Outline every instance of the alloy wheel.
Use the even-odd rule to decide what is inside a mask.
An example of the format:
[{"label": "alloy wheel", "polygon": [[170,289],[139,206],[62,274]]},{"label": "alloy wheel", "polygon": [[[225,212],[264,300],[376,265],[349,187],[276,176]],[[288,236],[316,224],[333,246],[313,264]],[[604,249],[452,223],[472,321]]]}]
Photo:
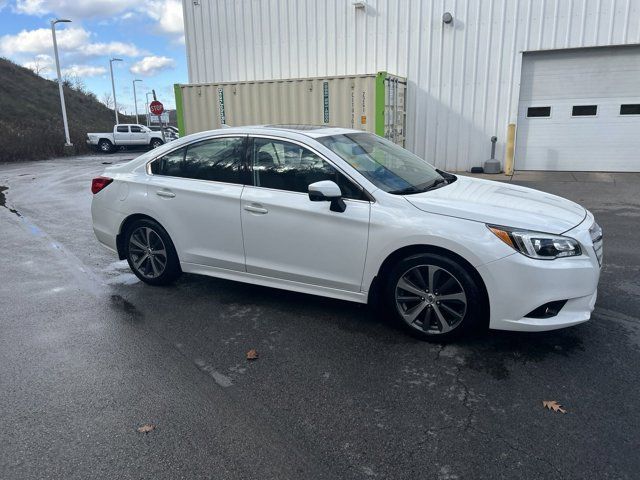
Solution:
[{"label": "alloy wheel", "polygon": [[146,278],[153,279],[158,278],[165,270],[167,263],[167,255],[166,248],[162,239],[156,231],[149,227],[140,227],[133,231],[129,238],[129,254],[132,265],[136,271]]},{"label": "alloy wheel", "polygon": [[413,328],[432,335],[448,333],[460,325],[467,311],[467,296],[460,282],[453,274],[441,267],[434,265],[418,265],[408,270],[399,278],[395,290],[395,299],[398,312],[406,323]]}]

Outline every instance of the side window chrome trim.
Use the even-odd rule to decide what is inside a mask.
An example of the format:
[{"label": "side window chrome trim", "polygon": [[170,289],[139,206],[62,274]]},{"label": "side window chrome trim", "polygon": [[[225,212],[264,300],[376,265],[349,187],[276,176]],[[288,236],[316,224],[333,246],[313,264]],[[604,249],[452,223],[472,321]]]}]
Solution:
[{"label": "side window chrome trim", "polygon": [[[299,195],[304,197],[308,197],[308,193],[289,190],[284,190],[275,188],[258,186],[250,185],[244,185],[249,188],[264,190],[275,192],[280,192],[290,194]],[[342,198],[346,202],[353,202],[364,203],[369,204],[375,202],[373,201],[356,199],[348,198]]]},{"label": "side window chrome trim", "polygon": [[[294,144],[309,150],[338,171],[338,172],[342,174],[350,181],[360,189],[369,200],[358,200],[364,202],[375,203],[375,199],[359,182],[354,179],[346,172],[332,161],[313,147],[303,142],[285,137],[269,134],[252,134],[248,134],[250,140],[256,138],[263,138],[282,141]],[[295,192],[288,190],[275,189],[266,187],[260,187],[253,185],[247,185],[256,188],[262,188],[272,190],[306,194],[303,192]],[[249,168],[252,169],[253,167],[250,162]],[[344,199],[347,200],[355,200],[353,199]]]}]

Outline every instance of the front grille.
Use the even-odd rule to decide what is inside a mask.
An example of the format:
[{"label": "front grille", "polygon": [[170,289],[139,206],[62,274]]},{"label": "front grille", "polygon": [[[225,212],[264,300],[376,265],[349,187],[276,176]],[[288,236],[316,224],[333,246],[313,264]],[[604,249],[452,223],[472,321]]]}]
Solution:
[{"label": "front grille", "polygon": [[603,232],[601,227],[595,222],[594,222],[589,230],[594,249],[599,265],[602,265],[603,251]]}]

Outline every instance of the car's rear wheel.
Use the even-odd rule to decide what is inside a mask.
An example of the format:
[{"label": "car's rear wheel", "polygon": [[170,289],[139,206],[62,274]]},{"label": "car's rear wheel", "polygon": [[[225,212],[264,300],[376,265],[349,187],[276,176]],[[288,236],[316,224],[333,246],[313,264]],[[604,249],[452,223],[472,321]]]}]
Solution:
[{"label": "car's rear wheel", "polygon": [[102,152],[106,153],[110,153],[113,149],[113,145],[109,140],[103,139],[99,141],[98,145],[98,149]]},{"label": "car's rear wheel", "polygon": [[153,149],[157,148],[163,145],[163,144],[162,140],[158,139],[153,139],[150,144]]},{"label": "car's rear wheel", "polygon": [[173,244],[167,232],[155,221],[148,219],[141,219],[128,226],[125,233],[126,258],[131,269],[138,278],[151,285],[166,285],[172,283],[181,273],[178,257]]},{"label": "car's rear wheel", "polygon": [[457,337],[481,325],[487,313],[486,302],[480,288],[471,274],[463,265],[444,255],[425,253],[408,257],[399,262],[388,275],[385,296],[388,309],[400,325],[414,335],[420,338],[433,341],[445,341]]}]

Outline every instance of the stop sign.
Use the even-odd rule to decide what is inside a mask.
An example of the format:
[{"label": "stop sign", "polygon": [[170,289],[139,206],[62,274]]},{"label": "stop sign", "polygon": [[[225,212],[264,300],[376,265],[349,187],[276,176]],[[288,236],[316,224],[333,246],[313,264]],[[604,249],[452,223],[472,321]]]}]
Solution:
[{"label": "stop sign", "polygon": [[155,115],[160,115],[163,113],[164,109],[163,104],[159,101],[155,100],[150,103],[150,104],[149,108],[151,113]]}]

